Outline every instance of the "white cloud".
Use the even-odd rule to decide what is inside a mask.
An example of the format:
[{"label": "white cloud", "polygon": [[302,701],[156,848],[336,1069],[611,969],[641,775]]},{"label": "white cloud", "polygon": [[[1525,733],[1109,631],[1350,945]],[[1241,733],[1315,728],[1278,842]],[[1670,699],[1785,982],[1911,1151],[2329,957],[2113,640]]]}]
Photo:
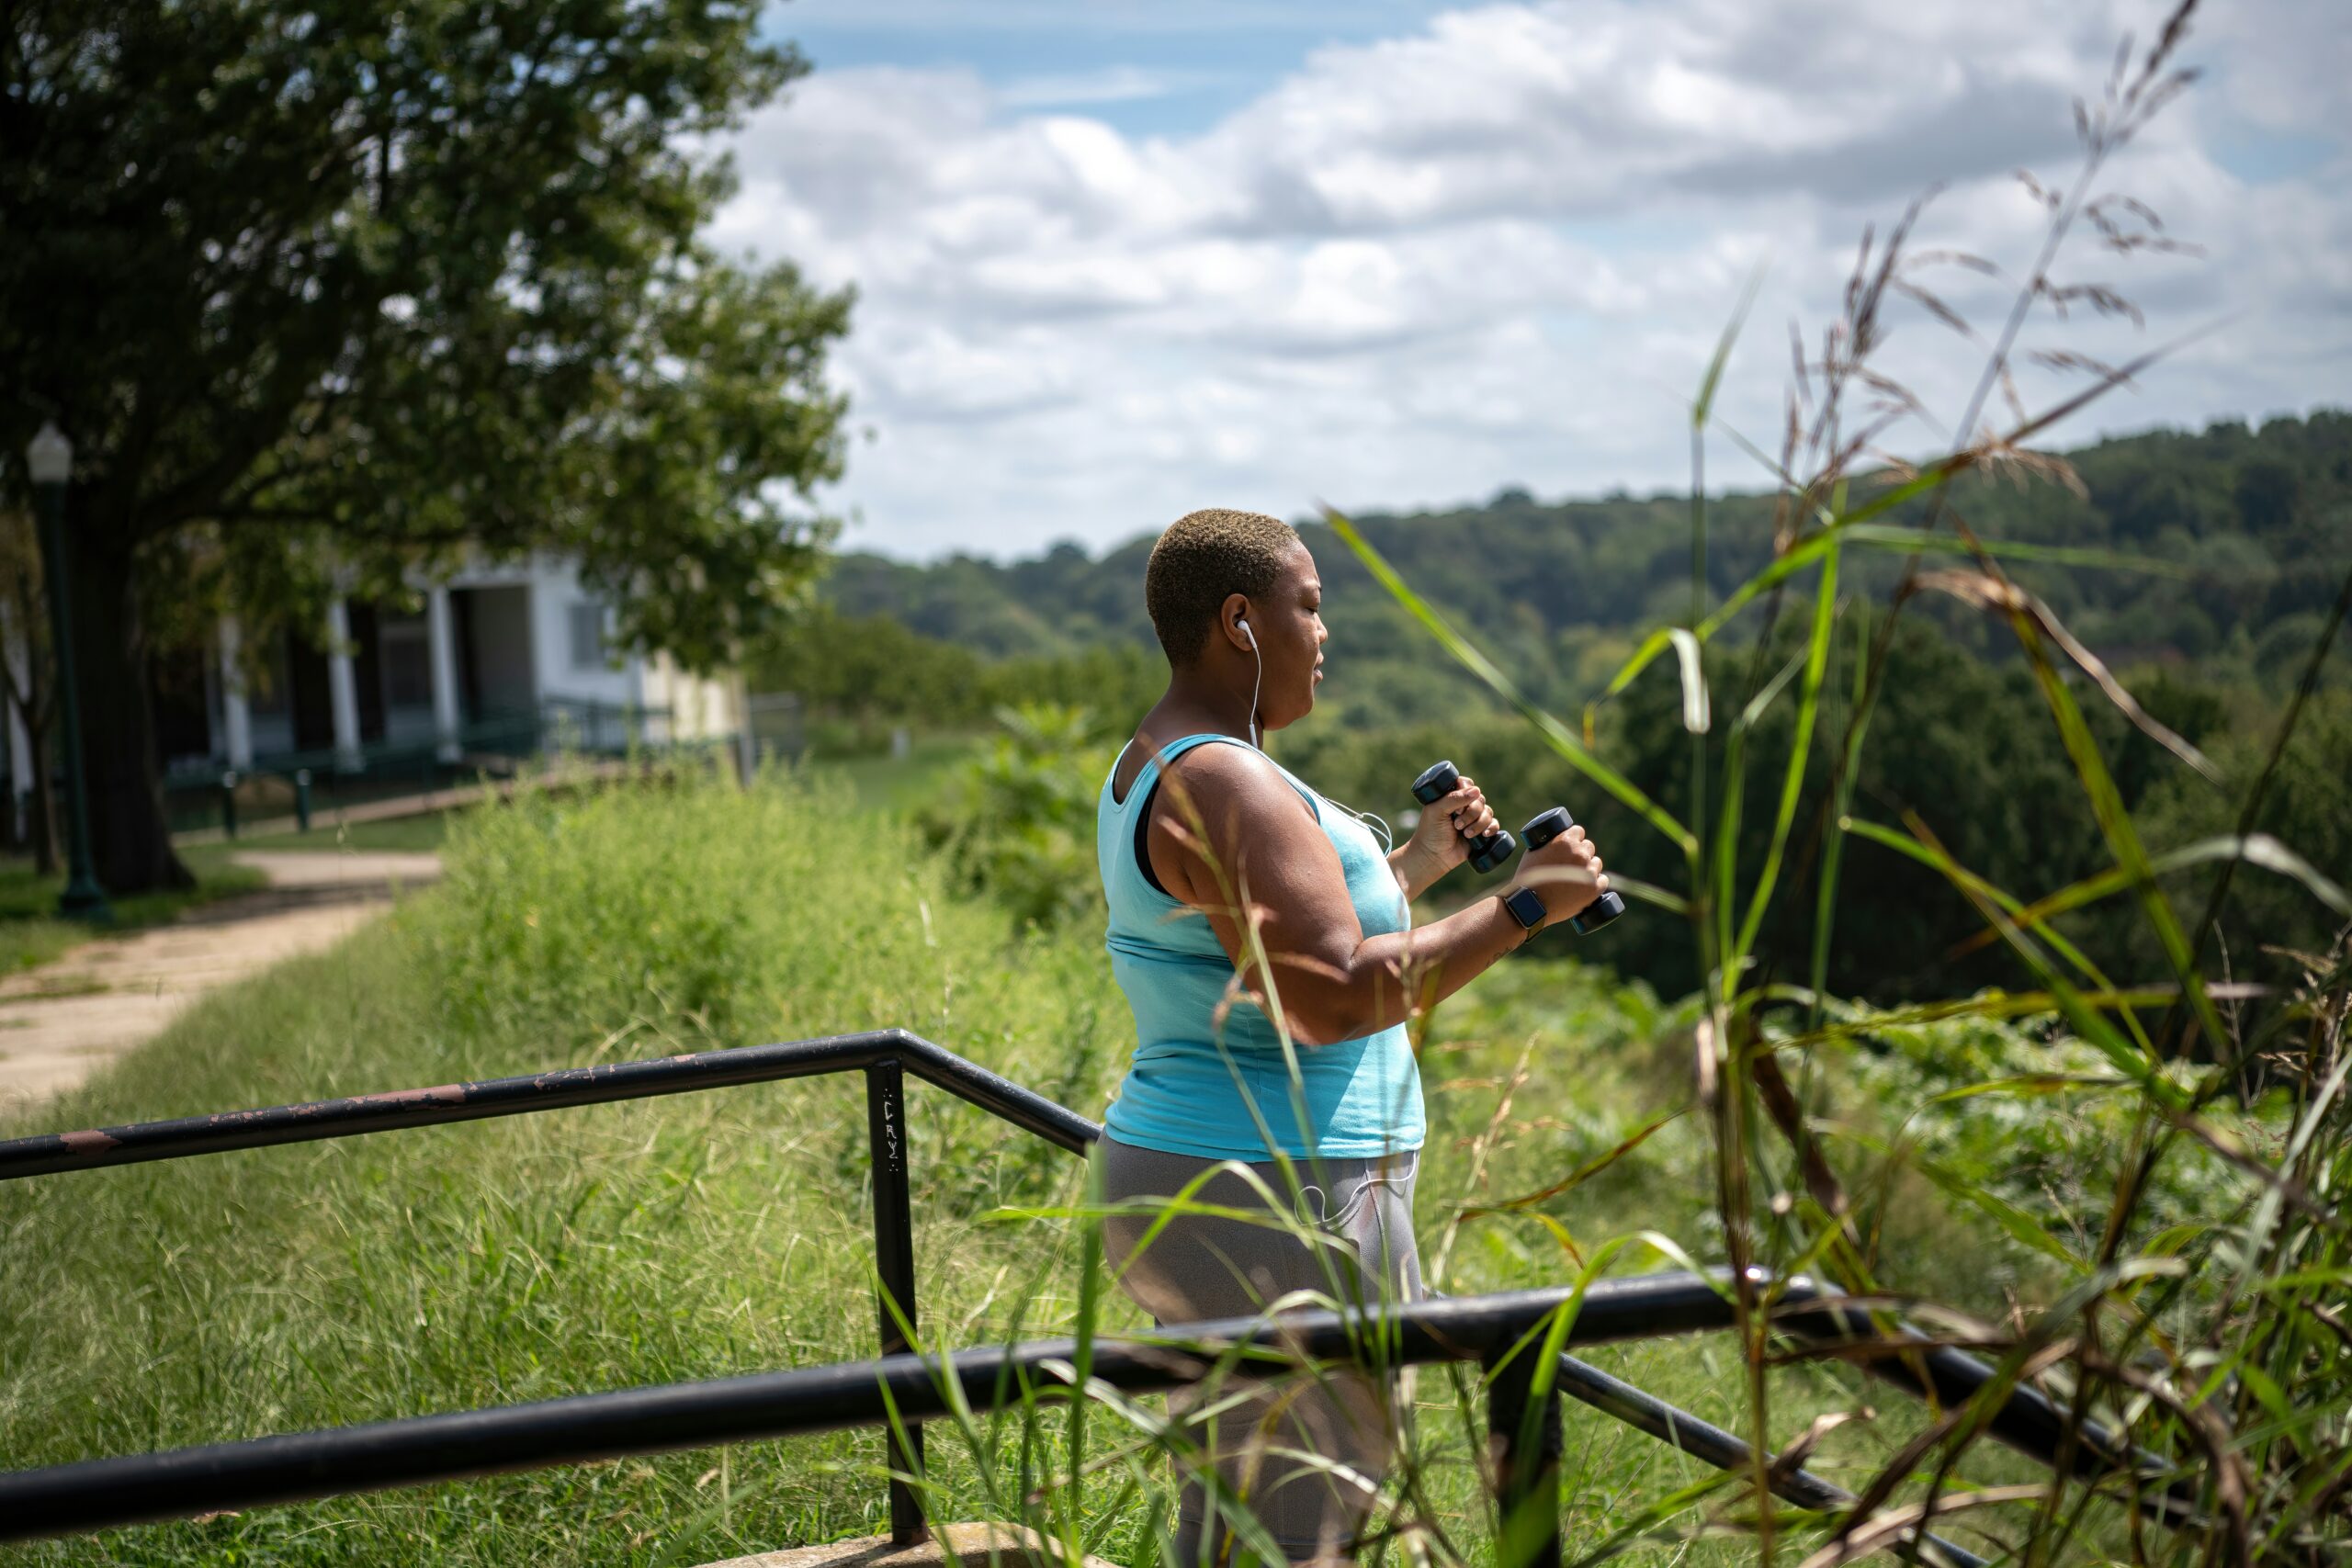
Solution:
[{"label": "white cloud", "polygon": [[[1193,136],[1134,138],[1080,114],[1028,112],[1163,90],[1149,70],[992,85],[977,71],[871,68],[817,74],[735,140],[744,189],[713,230],[720,244],[792,256],[823,280],[855,282],[861,297],[842,371],[877,441],[856,448],[842,495],[866,520],[849,542],[904,553],[1030,550],[1061,536],[1109,544],[1202,503],[1297,513],[1317,495],[1348,503],[1445,502],[1524,481],[1545,492],[1670,483],[1682,472],[1681,406],[1741,288],[1768,262],[1766,288],[1724,394],[1725,413],[1759,438],[1779,429],[1792,314],[1818,326],[1833,312],[1866,220],[1883,235],[1913,191],[1944,179],[1917,240],[2030,265],[2041,217],[2010,170],[2064,178],[2075,158],[2068,99],[2097,88],[2121,30],[2159,19],[2137,0],[2097,0],[2054,27],[2040,0],[1946,0],[1890,8],[1851,0],[1577,0],[1451,11],[1408,37],[1321,49],[1245,106]],[[2102,415],[2113,426],[2305,407],[2349,393],[2337,368],[2352,344],[2352,160],[2326,109],[2346,62],[2344,32],[2307,51],[2284,0],[2251,0],[2260,25],[2232,23],[2188,53],[2218,75],[2118,162],[2115,175],[2206,256],[2108,256],[2086,235],[2060,276],[2120,284],[2149,310],[2149,324],[2037,322],[2033,335],[2116,360],[2233,310],[2242,314]],[[1976,379],[1969,345],[1905,305],[1887,363],[1949,421]],[[2211,144],[2256,133],[2316,140],[2325,154],[2294,177],[2251,185],[2216,162]],[[2006,296],[1971,273],[1918,274],[1994,331]],[[2056,395],[2057,378],[2027,378],[2030,395]]]},{"label": "white cloud", "polygon": [[1020,109],[1092,104],[1119,104],[1159,98],[1200,84],[1208,79],[1196,73],[1173,72],[1125,65],[1094,72],[1020,77],[1007,83],[997,91],[998,100],[1010,108]]}]

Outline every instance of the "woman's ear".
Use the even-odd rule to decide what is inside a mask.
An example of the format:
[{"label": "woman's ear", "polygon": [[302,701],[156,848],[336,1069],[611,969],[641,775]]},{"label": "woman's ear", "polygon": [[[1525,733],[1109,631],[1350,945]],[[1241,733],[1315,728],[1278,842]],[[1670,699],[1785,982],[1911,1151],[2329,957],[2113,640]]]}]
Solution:
[{"label": "woman's ear", "polygon": [[1228,596],[1220,612],[1220,624],[1228,640],[1238,648],[1254,653],[1258,650],[1255,635],[1248,621],[1249,601],[1246,595],[1236,593]]}]

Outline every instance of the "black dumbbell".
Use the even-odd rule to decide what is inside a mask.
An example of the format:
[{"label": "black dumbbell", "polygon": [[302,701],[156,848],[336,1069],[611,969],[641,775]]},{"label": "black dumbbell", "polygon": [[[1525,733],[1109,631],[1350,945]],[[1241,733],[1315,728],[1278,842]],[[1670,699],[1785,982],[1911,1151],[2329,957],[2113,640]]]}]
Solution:
[{"label": "black dumbbell", "polygon": [[[1485,837],[1469,839],[1469,863],[1474,870],[1483,874],[1493,870],[1510,857],[1517,848],[1517,842],[1508,831],[1499,829]],[[1459,787],[1460,774],[1451,761],[1441,761],[1424,771],[1413,783],[1412,795],[1424,806],[1433,805]]]},{"label": "black dumbbell", "polygon": [[[1525,825],[1521,832],[1531,853],[1575,827],[1574,819],[1565,808],[1555,806],[1538,815]],[[1622,897],[1613,891],[1605,891],[1567,923],[1579,934],[1589,934],[1612,921],[1626,911]]]}]

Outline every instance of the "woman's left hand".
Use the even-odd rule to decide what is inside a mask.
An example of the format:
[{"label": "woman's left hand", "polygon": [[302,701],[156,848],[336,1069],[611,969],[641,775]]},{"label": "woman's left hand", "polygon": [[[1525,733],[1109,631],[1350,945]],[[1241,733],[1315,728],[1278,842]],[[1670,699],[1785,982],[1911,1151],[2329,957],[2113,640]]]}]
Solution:
[{"label": "woman's left hand", "polygon": [[1404,857],[1426,874],[1408,879],[1414,887],[1423,886],[1468,860],[1470,838],[1486,836],[1498,830],[1500,824],[1474,780],[1464,776],[1454,791],[1424,807],[1412,835],[1404,849]]}]

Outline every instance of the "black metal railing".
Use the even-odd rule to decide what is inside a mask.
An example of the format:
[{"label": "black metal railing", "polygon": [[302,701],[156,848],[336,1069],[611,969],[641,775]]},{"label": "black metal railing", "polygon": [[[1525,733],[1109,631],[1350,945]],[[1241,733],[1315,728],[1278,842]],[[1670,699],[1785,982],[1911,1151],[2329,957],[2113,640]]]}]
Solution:
[{"label": "black metal railing", "polygon": [[[1065,1338],[940,1355],[892,1354],[876,1360],[570,1397],[495,1409],[436,1416],[0,1474],[0,1538],[13,1539],[454,1480],[476,1475],[848,1427],[913,1422],[950,1412],[950,1384],[971,1408],[1004,1402],[1016,1386],[1069,1388],[1052,1369],[1079,1359],[1077,1342]],[[1088,1349],[1089,1376],[1125,1391],[1164,1390],[1197,1380],[1214,1357],[1237,1346],[1260,1348],[1268,1358],[1351,1359],[1375,1321],[1395,1363],[1463,1359],[1498,1361],[1572,1292],[1552,1290],[1424,1302],[1381,1314],[1325,1312],[1178,1325],[1151,1335],[1097,1338]],[[1728,1325],[1733,1310],[1713,1283],[1686,1274],[1604,1281],[1585,1292],[1569,1339],[1581,1345]],[[1522,1424],[1507,1399],[1490,1413],[1493,1428],[1508,1446]]]},{"label": "black metal railing", "polygon": [[1084,1152],[1100,1136],[1101,1127],[1082,1116],[903,1029],[888,1029],[797,1042],[726,1049],[500,1078],[0,1141],[0,1180],[676,1094],[870,1068],[890,1063],[1070,1152]]},{"label": "black metal railing", "polygon": [[[910,1073],[1068,1151],[1084,1154],[1102,1134],[1097,1123],[909,1032],[889,1030],[1,1141],[0,1180],[853,1071],[866,1076],[881,1360],[628,1391],[0,1473],[0,1540],[14,1540],[589,1460],[856,1426],[887,1428],[893,1540],[921,1540],[925,1525],[910,1478],[922,1473],[922,1418],[942,1413],[948,1380],[985,1400],[1073,1355],[1067,1340],[924,1357],[907,1353],[917,1319],[904,1080]],[[1489,1411],[1507,1511],[1556,1493],[1558,1397],[1571,1396],[1712,1465],[1746,1472],[1758,1464],[1749,1444],[1571,1357],[1559,1357],[1539,1421],[1525,1423],[1534,1359],[1498,1359],[1571,1292],[1551,1291],[1436,1300],[1396,1308],[1380,1327],[1389,1364],[1477,1359],[1490,1367]],[[1363,1314],[1305,1314],[1280,1320],[1194,1324],[1093,1343],[1091,1373],[1122,1389],[1170,1388],[1198,1376],[1203,1361],[1177,1351],[1244,1344],[1327,1359],[1358,1356],[1368,1324]],[[1854,1344],[1872,1325],[1833,1295],[1800,1280],[1781,1287],[1778,1325],[1795,1337],[1840,1342],[1871,1374],[1946,1405],[1980,1395],[1996,1374],[1971,1355],[1925,1342]],[[2128,1466],[2140,1472],[2143,1504],[2159,1518],[2180,1519],[2189,1504],[2152,1459],[2128,1451],[2097,1425],[2076,1428],[2037,1390],[2009,1390],[1987,1427],[1990,1435],[2040,1461],[2088,1478]],[[1735,1314],[1725,1285],[1684,1273],[1599,1281],[1583,1293],[1566,1342],[1580,1345],[1730,1326]],[[1804,1470],[1784,1470],[1765,1457],[1769,1486],[1781,1498],[1815,1510],[1851,1506],[1853,1495]],[[1951,1568],[1981,1568],[1973,1555],[1930,1535],[1923,1550]],[[1529,1548],[1537,1562],[1558,1562],[1557,1508]],[[1535,1453],[1518,1447],[1527,1431],[1539,1434]]]}]

